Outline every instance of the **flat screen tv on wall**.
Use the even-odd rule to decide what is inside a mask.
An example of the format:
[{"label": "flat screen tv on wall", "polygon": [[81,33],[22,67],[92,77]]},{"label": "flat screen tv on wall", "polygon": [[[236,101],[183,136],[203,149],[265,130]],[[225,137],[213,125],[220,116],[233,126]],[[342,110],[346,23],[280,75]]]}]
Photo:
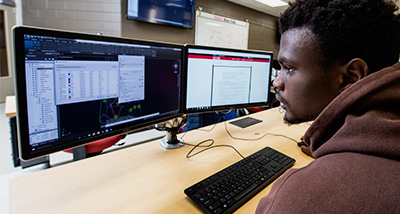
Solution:
[{"label": "flat screen tv on wall", "polygon": [[127,0],[127,18],[151,23],[178,26],[184,28],[193,28],[193,17],[195,4],[195,0]]}]

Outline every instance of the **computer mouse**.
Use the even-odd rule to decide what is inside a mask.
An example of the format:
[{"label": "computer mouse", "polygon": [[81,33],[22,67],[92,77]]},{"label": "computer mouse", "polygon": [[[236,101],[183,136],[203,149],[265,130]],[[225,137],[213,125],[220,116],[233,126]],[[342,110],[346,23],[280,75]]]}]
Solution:
[{"label": "computer mouse", "polygon": [[308,145],[302,141],[301,141],[297,143],[298,147],[299,147],[303,146],[308,147]]}]

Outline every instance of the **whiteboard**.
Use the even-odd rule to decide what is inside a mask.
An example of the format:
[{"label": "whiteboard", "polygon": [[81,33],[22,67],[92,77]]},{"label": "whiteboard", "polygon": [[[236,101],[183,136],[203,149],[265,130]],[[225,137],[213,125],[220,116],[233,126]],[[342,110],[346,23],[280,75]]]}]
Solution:
[{"label": "whiteboard", "polygon": [[203,45],[221,47],[232,48],[247,49],[248,45],[249,23],[247,22],[232,19],[212,14],[200,11],[196,11],[195,43],[197,45]]}]

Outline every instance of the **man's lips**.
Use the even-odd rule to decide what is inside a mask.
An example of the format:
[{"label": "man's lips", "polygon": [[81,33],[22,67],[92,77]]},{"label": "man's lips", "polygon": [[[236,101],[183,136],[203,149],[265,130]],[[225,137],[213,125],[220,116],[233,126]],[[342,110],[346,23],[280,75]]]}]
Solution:
[{"label": "man's lips", "polygon": [[284,99],[278,94],[276,94],[276,98],[280,103],[280,107],[284,109],[286,109],[286,104]]}]

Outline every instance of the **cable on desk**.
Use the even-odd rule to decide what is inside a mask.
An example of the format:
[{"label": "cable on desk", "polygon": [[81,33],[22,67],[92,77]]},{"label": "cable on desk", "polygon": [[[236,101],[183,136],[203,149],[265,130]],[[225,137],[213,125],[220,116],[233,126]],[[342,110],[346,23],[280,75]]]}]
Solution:
[{"label": "cable on desk", "polygon": [[[188,153],[186,156],[186,158],[190,158],[198,154],[213,148],[222,147],[228,147],[234,149],[237,153],[240,156],[244,159],[245,157],[234,147],[230,145],[219,145],[211,146],[214,144],[214,140],[212,139],[208,139],[206,140],[201,142],[196,145],[189,144],[185,143],[185,145],[193,146],[193,147]],[[190,154],[198,147],[208,147],[206,148],[201,150],[193,154]],[[211,143],[209,145],[205,146],[199,146],[203,143],[208,142],[206,141],[211,141]]]},{"label": "cable on desk", "polygon": [[[218,147],[229,147],[233,149],[243,158],[245,157],[234,147],[230,145],[219,145],[211,146],[214,144],[214,140],[212,139],[208,139],[203,141],[195,145],[187,143],[184,143],[184,145],[193,146],[193,147],[188,153],[186,156],[186,158],[190,158],[198,154],[210,149]],[[195,130],[209,132],[213,130],[220,121],[225,118],[225,116],[221,116],[213,126],[212,128],[208,130],[202,129],[197,129]],[[193,154],[190,154],[198,147],[207,147]],[[201,143],[202,144],[209,141],[211,141],[212,142],[208,145],[206,145],[202,146]],[[181,137],[182,140],[184,136],[185,136],[187,132],[185,132]]]},{"label": "cable on desk", "polygon": [[[198,154],[213,148],[220,147],[229,147],[233,149],[243,158],[245,158],[236,148],[230,145],[219,145],[211,146],[215,143],[213,139],[207,139],[195,145],[187,143],[183,143],[189,146],[193,146],[193,147],[188,153],[185,158],[190,158]],[[225,129],[227,133],[232,139],[241,140],[254,141],[259,140],[263,138],[268,135],[280,137],[283,137],[292,141],[296,143],[296,144],[299,142],[294,139],[284,135],[280,134],[266,133],[263,135],[257,138],[251,138],[249,139],[236,137],[232,135],[229,131],[227,127],[227,121],[225,121]],[[196,130],[209,132],[213,130],[221,119],[225,117],[223,115],[214,125],[211,129],[207,130],[202,129],[198,129]],[[207,147],[193,154],[191,153],[198,147]],[[208,145],[202,146],[203,143],[210,141],[212,142]],[[181,140],[185,136],[187,132],[186,132],[181,136]]]},{"label": "cable on desk", "polygon": [[[184,141],[184,145],[186,145],[194,147],[209,147],[213,145],[214,141],[213,139],[209,139],[202,141],[199,143],[195,145],[193,144],[185,143]],[[201,144],[207,142],[207,141],[211,141],[212,142],[208,145],[200,146]]]},{"label": "cable on desk", "polygon": [[268,135],[274,136],[287,138],[288,139],[296,143],[296,144],[299,142],[294,139],[284,135],[280,134],[266,133],[263,135],[257,138],[248,138],[250,139],[236,137],[232,135],[229,131],[227,127],[227,123],[225,121],[225,129],[227,133],[232,139],[241,140],[254,141],[259,140],[263,138]]}]

